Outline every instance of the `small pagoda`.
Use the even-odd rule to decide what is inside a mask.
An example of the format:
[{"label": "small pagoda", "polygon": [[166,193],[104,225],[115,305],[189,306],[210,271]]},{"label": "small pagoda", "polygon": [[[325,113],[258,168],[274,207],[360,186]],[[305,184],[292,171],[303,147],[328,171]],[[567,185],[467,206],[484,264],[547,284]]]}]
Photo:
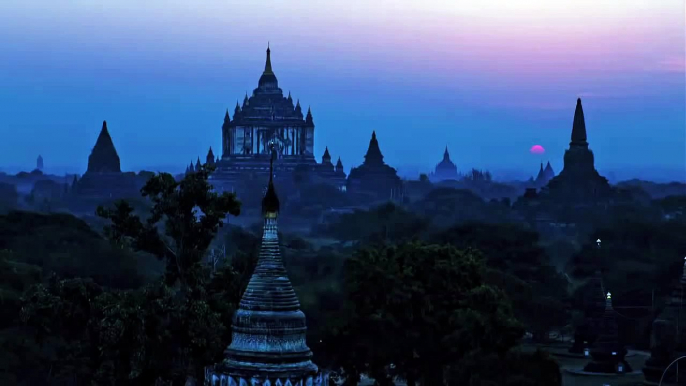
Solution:
[{"label": "small pagoda", "polygon": [[109,199],[133,197],[139,197],[141,189],[146,182],[146,178],[140,178],[134,173],[122,173],[119,157],[108,128],[107,122],[103,121],[99,135],[88,159],[88,168],[82,177],[74,184],[72,192],[79,196],[81,203],[93,199],[101,202],[102,198]]},{"label": "small pagoda", "polygon": [[263,235],[258,263],[233,318],[232,329],[232,341],[226,350],[223,362],[206,368],[205,386],[328,386],[328,375],[318,371],[318,367],[311,361],[312,353],[306,342],[306,319],[289,279],[281,258],[278,237],[277,219],[279,211],[279,200],[273,183],[273,160],[276,153],[274,143],[269,143],[272,153],[268,186],[262,202],[262,209],[264,218]]},{"label": "small pagoda", "polygon": [[616,319],[616,314],[612,306],[611,292],[607,292],[605,310],[600,327],[600,333],[598,338],[590,352],[592,358],[588,364],[584,367],[584,372],[601,373],[623,373],[632,372],[631,368],[625,359],[627,352],[626,348],[619,341],[618,327]]},{"label": "small pagoda", "polygon": [[450,155],[448,151],[448,147],[446,146],[441,162],[436,165],[435,170],[433,174],[433,179],[437,181],[448,180],[457,180],[459,177],[456,166],[450,158]]},{"label": "small pagoda", "polygon": [[402,182],[398,176],[396,169],[386,164],[379,145],[375,131],[373,131],[369,144],[369,146],[362,165],[352,168],[349,174],[347,184],[347,191],[358,194],[366,195],[375,199],[393,199],[399,196],[402,189]]}]

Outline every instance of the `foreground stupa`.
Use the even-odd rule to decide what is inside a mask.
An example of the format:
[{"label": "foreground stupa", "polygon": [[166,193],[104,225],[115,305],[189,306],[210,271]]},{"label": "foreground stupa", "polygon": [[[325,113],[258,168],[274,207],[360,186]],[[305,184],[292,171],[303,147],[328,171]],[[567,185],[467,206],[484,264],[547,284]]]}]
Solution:
[{"label": "foreground stupa", "polygon": [[289,279],[281,258],[277,232],[277,220],[279,209],[279,201],[273,182],[273,160],[275,155],[274,145],[270,144],[272,154],[268,187],[262,202],[262,210],[264,218],[263,235],[258,263],[233,319],[232,330],[232,341],[226,350],[224,362],[206,368],[205,386],[277,386],[321,386],[328,385],[328,376],[318,371],[318,367],[311,361],[312,353],[306,342],[306,319]]}]

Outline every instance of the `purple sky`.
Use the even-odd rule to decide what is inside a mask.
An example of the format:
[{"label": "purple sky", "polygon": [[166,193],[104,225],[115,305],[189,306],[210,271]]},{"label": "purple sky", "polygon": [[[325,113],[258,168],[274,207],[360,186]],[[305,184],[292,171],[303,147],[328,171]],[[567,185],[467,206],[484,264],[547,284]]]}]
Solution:
[{"label": "purple sky", "polygon": [[[190,1],[91,1],[3,0],[0,11],[0,169],[31,168],[40,152],[48,167],[83,171],[104,118],[107,122],[125,170],[170,166],[181,170],[192,159],[205,154],[210,145],[219,149],[223,112],[255,87],[263,67],[266,42],[271,41],[273,66],[281,87],[312,109],[316,126],[315,150],[319,158],[326,144],[335,159],[340,155],[346,168],[361,163],[372,131],[376,130],[388,164],[428,169],[440,161],[446,144],[459,168],[517,169],[534,174],[540,161],[549,159],[558,172],[562,166],[562,155],[569,141],[576,96],[582,97],[590,141],[599,170],[663,170],[678,178],[686,166],[685,13],[683,0],[640,1],[580,0],[397,1],[270,1],[257,3],[220,0]],[[528,153],[536,143],[548,150],[542,158]]]}]

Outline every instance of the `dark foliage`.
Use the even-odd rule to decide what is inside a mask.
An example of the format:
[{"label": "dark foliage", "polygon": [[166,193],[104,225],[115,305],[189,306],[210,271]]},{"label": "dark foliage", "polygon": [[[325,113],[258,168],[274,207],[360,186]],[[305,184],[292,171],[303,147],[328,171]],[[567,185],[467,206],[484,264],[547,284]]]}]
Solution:
[{"label": "dark foliage", "polygon": [[341,354],[333,361],[343,368],[352,383],[362,371],[369,374],[380,384],[388,384],[394,375],[401,375],[411,385],[421,382],[425,384],[442,384],[444,368],[450,364],[458,363],[470,353],[478,349],[504,355],[524,332],[512,316],[510,308],[499,290],[484,284],[482,278],[484,267],[478,255],[472,251],[459,251],[449,246],[426,245],[414,242],[394,247],[361,250],[346,265],[346,290],[349,306],[345,311],[346,316],[328,340],[330,349]]}]

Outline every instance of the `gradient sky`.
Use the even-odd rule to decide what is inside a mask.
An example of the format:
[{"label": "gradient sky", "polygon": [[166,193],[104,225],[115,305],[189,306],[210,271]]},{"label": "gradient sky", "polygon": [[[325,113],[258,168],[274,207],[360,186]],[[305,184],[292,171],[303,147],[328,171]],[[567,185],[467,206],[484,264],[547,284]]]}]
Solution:
[{"label": "gradient sky", "polygon": [[[266,43],[270,40],[273,66],[281,88],[312,108],[315,124],[315,149],[318,159],[327,144],[334,159],[341,156],[346,169],[362,162],[372,130],[376,130],[386,161],[393,166],[431,169],[440,159],[447,144],[460,171],[473,167],[536,172],[538,162],[549,159],[557,172],[562,168],[562,157],[569,141],[576,97],[582,97],[590,142],[598,169],[667,170],[676,178],[686,170],[685,6],[683,0],[491,0],[479,2],[464,0],[349,0],[341,1],[125,0],[2,0],[0,8],[0,168],[33,168],[37,154],[42,154],[48,167],[82,171],[105,118],[126,171],[157,167],[183,169],[190,160],[220,147],[223,112],[255,87],[264,65]],[[535,143],[548,149],[543,157],[528,153]]]}]

